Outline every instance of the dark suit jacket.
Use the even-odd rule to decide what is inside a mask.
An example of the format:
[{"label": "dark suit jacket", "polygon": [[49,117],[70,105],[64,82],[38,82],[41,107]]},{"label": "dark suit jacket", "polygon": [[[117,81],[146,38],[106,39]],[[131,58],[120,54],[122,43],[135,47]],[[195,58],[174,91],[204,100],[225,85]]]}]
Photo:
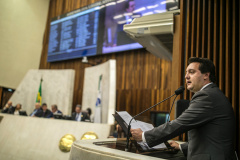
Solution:
[{"label": "dark suit jacket", "polygon": [[[14,106],[10,106],[10,107],[2,110],[2,113],[9,113],[10,111],[13,107]],[[15,109],[14,108],[14,110],[15,110]]]},{"label": "dark suit jacket", "polygon": [[183,112],[181,116],[174,120],[170,122],[164,124],[150,131],[144,133],[147,144],[151,147],[175,137],[180,134],[188,131],[189,141],[181,146],[183,152],[187,157],[188,160],[227,160],[234,159],[234,143],[235,123],[233,110],[231,104],[225,96],[219,89],[215,84],[211,84],[202,90],[195,93],[191,101],[188,109]]},{"label": "dark suit jacket", "polygon": [[[81,112],[82,116],[81,114],[81,121],[90,120],[90,119],[87,113],[85,112]],[[75,120],[76,118],[76,114],[77,116],[76,112],[73,112],[72,115],[72,120]]]},{"label": "dark suit jacket", "polygon": [[35,115],[36,117],[40,117],[49,118],[53,117],[53,114],[48,108],[44,114],[43,110],[39,110]]}]

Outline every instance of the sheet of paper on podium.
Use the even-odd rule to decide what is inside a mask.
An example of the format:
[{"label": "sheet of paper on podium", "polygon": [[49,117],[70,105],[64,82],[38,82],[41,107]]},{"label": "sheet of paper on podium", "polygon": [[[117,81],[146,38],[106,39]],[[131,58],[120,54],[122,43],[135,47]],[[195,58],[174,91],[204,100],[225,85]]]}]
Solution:
[{"label": "sheet of paper on podium", "polygon": [[[140,128],[143,132],[153,129],[155,127],[152,124],[143,122],[141,121],[136,121],[134,118],[131,123],[131,128],[134,129]],[[141,146],[143,150],[147,150],[160,149],[167,148],[167,146],[163,143],[160,144],[153,147],[149,147],[147,144],[147,143],[142,142],[139,142],[137,143]],[[129,123],[132,118],[132,116],[126,111],[122,111],[118,112],[116,111],[119,116],[123,119],[124,123],[124,124],[128,126]]]}]

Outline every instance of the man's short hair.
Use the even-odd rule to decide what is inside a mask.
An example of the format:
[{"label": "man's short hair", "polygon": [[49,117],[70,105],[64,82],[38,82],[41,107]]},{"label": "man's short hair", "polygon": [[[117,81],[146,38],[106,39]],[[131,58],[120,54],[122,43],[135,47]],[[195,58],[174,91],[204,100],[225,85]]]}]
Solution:
[{"label": "man's short hair", "polygon": [[45,103],[43,103],[42,106],[47,106],[47,104]]},{"label": "man's short hair", "polygon": [[56,109],[58,109],[57,105],[55,104],[53,105],[52,106]]},{"label": "man's short hair", "polygon": [[199,69],[203,75],[203,73],[208,73],[209,71],[210,75],[209,78],[211,82],[215,82],[216,80],[215,71],[215,67],[212,61],[206,58],[190,57],[192,58],[189,58],[188,62],[188,66],[191,63],[196,62],[200,63],[199,68]]},{"label": "man's short hair", "polygon": [[82,106],[79,104],[77,104],[76,107],[80,107],[78,108],[82,109]]}]

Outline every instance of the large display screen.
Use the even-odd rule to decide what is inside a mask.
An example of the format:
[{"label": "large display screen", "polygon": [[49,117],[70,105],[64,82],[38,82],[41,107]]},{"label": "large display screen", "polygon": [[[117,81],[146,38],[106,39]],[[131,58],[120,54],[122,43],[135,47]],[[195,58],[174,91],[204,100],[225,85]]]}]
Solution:
[{"label": "large display screen", "polygon": [[147,15],[164,12],[168,10],[177,9],[177,5],[178,3],[173,0],[125,0],[104,0],[88,6],[54,18],[50,24],[50,28],[48,52],[47,62],[51,62],[64,60],[78,58],[86,56],[91,56],[110,53],[142,48],[142,46],[129,38],[123,30],[123,24],[129,24],[135,18]]},{"label": "large display screen", "polygon": [[89,56],[96,55],[97,51],[98,26],[99,16],[99,7],[95,7],[63,18],[52,22],[51,23],[48,52],[48,61],[50,62],[58,60],[63,60],[77,58],[85,56]]}]

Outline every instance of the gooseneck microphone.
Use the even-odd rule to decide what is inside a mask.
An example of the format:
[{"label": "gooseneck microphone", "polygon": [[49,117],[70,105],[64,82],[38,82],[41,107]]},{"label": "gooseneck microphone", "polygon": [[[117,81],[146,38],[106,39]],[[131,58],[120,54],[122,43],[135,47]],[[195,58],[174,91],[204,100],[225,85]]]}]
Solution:
[{"label": "gooseneck microphone", "polygon": [[180,86],[175,92],[175,95],[179,95],[179,94],[183,93],[184,89],[185,90],[184,86]]},{"label": "gooseneck microphone", "polygon": [[[130,135],[131,123],[133,119],[145,112],[149,110],[163,102],[169,99],[175,95],[176,95],[176,96],[173,102],[173,104],[176,98],[179,94],[184,93],[182,92],[186,89],[182,86],[180,86],[176,91],[175,89],[175,93],[169,97],[165,99],[150,107],[136,115],[132,117],[132,118],[129,123],[128,128],[127,138],[127,142],[126,146],[125,151],[128,151],[129,143]],[[169,113],[169,117],[172,109],[172,106]]]}]

